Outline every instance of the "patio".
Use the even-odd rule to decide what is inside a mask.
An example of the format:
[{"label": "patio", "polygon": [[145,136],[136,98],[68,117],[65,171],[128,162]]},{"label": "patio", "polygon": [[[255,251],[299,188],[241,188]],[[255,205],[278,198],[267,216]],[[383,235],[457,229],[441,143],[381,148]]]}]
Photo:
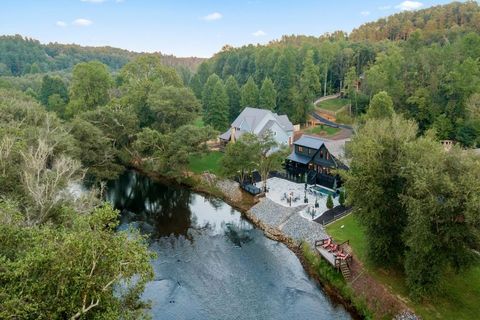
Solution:
[{"label": "patio", "polygon": [[[308,186],[305,193],[305,183],[297,183],[284,179],[275,177],[267,179],[267,190],[266,197],[276,203],[286,207],[292,207],[307,206],[298,212],[304,218],[310,220],[314,220],[320,217],[328,209],[326,205],[327,199],[327,195],[313,190],[312,186]],[[334,207],[338,205],[338,197],[333,198]],[[307,203],[304,202],[305,194],[308,201]],[[317,200],[318,207],[314,207]]]}]

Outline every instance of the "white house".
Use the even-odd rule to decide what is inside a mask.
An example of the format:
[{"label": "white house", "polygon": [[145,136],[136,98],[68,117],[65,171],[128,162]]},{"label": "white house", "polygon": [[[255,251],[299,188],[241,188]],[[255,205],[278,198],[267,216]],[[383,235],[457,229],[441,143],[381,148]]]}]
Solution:
[{"label": "white house", "polygon": [[294,127],[286,115],[279,115],[268,110],[248,107],[246,107],[234,121],[231,125],[231,129],[220,135],[219,139],[225,143],[239,139],[244,133],[252,133],[260,137],[268,131],[270,131],[275,141],[280,145],[291,145],[293,142],[293,137]]}]

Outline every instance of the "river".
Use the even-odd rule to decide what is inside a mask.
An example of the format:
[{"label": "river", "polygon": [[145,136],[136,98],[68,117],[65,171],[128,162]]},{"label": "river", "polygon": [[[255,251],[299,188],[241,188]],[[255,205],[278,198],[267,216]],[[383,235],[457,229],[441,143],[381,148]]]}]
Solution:
[{"label": "river", "polygon": [[340,305],[335,305],[306,273],[295,255],[284,245],[266,238],[261,231],[255,228],[235,210],[221,200],[205,197],[180,187],[163,185],[133,171],[128,171],[117,180],[110,183],[107,189],[107,198],[121,213],[121,230],[133,226],[150,237],[150,249],[158,255],[152,262],[155,272],[155,279],[147,284],[143,298],[151,301],[151,316],[156,319],[350,319],[348,312]]}]

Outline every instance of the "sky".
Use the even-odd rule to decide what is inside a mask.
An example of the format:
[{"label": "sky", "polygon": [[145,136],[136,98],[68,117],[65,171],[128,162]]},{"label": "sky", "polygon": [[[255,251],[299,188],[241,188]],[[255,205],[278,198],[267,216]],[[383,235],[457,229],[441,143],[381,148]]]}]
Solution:
[{"label": "sky", "polygon": [[54,42],[96,46],[112,46],[139,52],[159,52],[184,57],[192,56],[209,57],[220,50],[224,45],[239,46],[248,44],[267,43],[284,35],[299,34],[316,36],[337,30],[350,31],[361,24],[405,10],[416,10],[439,4],[444,4],[451,1],[433,0],[403,1],[397,0],[191,0],[0,0],[0,34],[7,35],[18,34],[36,39],[43,43]]}]

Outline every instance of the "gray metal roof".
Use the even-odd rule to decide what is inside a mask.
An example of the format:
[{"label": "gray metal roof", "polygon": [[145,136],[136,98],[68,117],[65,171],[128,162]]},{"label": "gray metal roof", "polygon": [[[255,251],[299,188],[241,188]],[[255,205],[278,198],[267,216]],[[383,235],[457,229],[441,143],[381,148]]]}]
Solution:
[{"label": "gray metal roof", "polygon": [[[224,133],[219,136],[219,138],[226,141],[230,141],[231,135],[231,128]],[[244,131],[235,131],[235,139],[237,140],[243,135]]]},{"label": "gray metal roof", "polygon": [[264,135],[268,130],[272,128],[272,127],[275,123],[275,121],[271,120],[269,120],[258,134],[260,136]]},{"label": "gray metal roof", "polygon": [[324,140],[316,137],[306,135],[302,135],[298,140],[293,143],[296,145],[314,149],[317,150],[324,144]]},{"label": "gray metal roof", "polygon": [[286,158],[289,160],[304,164],[308,164],[311,160],[312,158],[313,157],[300,154],[295,153],[295,151],[294,151]]},{"label": "gray metal roof", "polygon": [[259,123],[265,116],[266,114],[270,112],[269,110],[259,109],[250,107],[246,107],[234,121],[232,124],[233,127],[235,127],[239,128],[242,124],[244,121],[248,124],[250,131],[253,131]]},{"label": "gray metal roof", "polygon": [[288,118],[288,116],[284,115],[279,115],[275,113],[274,115],[280,125],[284,130],[289,131],[293,131],[294,129],[293,125]]}]

